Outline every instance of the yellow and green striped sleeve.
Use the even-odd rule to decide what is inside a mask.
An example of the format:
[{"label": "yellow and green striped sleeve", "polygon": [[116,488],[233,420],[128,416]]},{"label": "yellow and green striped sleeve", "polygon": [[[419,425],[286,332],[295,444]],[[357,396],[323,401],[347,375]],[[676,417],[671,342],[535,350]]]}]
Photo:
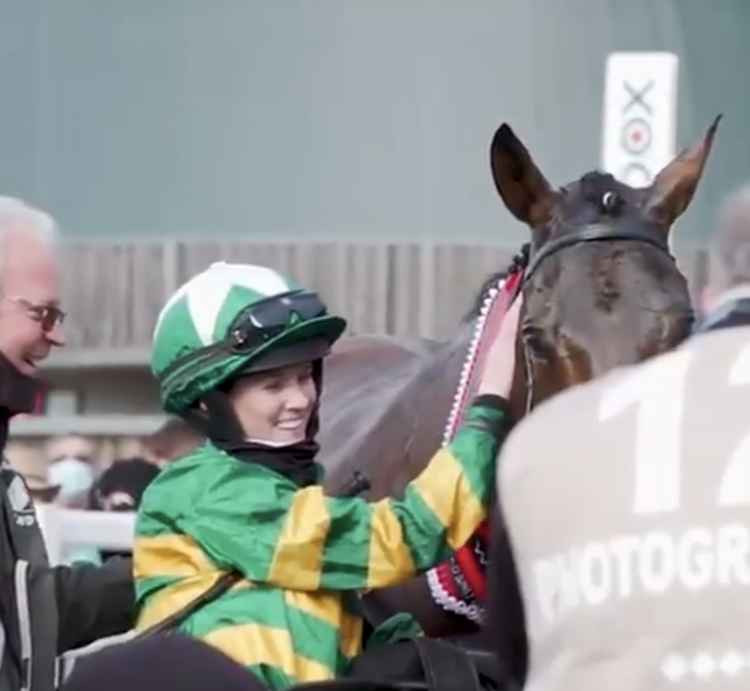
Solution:
[{"label": "yellow and green striped sleeve", "polygon": [[406,488],[403,499],[385,499],[373,504],[359,498],[334,498],[325,496],[320,485],[298,490],[291,482],[257,465],[235,463],[229,472],[214,465],[206,476],[206,490],[196,506],[176,522],[180,530],[192,536],[217,565],[240,569],[248,579],[295,590],[356,589],[385,586],[407,579],[416,572],[426,570],[465,542],[484,518],[494,482],[494,463],[500,446],[510,427],[507,410],[499,397],[484,396],[471,407],[453,443],[437,452],[423,472]]},{"label": "yellow and green striped sleeve", "polygon": [[[321,559],[321,586],[325,588],[377,588],[397,583],[431,567],[466,542],[485,517],[494,482],[494,466],[500,445],[510,428],[510,418],[503,400],[493,396],[484,396],[470,408],[465,422],[450,445],[438,451],[420,475],[408,485],[402,499],[384,499],[375,503],[354,503],[349,499],[329,499],[330,532]],[[363,537],[355,540],[355,530],[348,527],[356,524]],[[354,574],[353,563],[364,564],[362,572]]]}]

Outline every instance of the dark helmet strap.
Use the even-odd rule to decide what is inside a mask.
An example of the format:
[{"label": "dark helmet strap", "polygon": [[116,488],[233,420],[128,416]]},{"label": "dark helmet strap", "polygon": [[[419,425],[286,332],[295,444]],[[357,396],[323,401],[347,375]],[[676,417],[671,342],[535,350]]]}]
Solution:
[{"label": "dark helmet strap", "polygon": [[317,399],[308,423],[306,436],[308,440],[315,440],[320,427],[319,420],[319,412],[323,386],[323,359],[318,359],[313,362],[313,379],[316,387]]},{"label": "dark helmet strap", "polygon": [[201,400],[184,412],[182,416],[190,425],[213,442],[219,444],[243,439],[245,435],[227,394],[224,390],[216,389],[205,394]]}]

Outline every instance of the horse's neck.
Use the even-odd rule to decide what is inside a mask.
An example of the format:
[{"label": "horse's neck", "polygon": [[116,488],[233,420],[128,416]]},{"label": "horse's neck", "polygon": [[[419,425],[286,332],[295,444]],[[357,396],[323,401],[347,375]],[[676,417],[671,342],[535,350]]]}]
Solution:
[{"label": "horse's neck", "polygon": [[[398,492],[423,468],[440,445],[471,334],[471,328],[467,325],[448,343],[405,359],[391,368],[371,368],[364,387],[360,376],[357,388],[352,381],[345,399],[335,394],[323,400],[324,408],[327,400],[337,405],[335,409],[324,410],[323,430],[320,436],[323,463],[327,470],[327,488],[333,493],[348,482],[355,469],[364,472],[372,484],[371,498],[376,498]],[[326,372],[327,381],[336,376],[332,368]],[[343,384],[339,381],[335,387],[340,390]]]},{"label": "horse's neck", "polygon": [[[392,462],[392,481],[383,484],[382,496],[402,492],[408,482],[418,475],[441,446],[454,398],[459,385],[461,370],[466,357],[473,330],[472,325],[465,325],[452,340],[446,343],[419,367],[410,377],[398,398],[393,401],[393,411],[402,422],[401,426],[407,433],[402,444],[396,444],[389,449]],[[388,427],[382,427],[381,434],[388,435]]]}]

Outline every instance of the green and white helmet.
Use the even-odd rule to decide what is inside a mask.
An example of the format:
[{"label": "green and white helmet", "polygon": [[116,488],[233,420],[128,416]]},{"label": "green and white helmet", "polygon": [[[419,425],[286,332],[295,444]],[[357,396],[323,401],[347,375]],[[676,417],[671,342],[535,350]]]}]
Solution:
[{"label": "green and white helmet", "polygon": [[152,371],[159,381],[162,404],[166,411],[181,414],[204,395],[242,371],[256,371],[321,358],[346,328],[345,319],[327,314],[325,306],[314,292],[307,291],[275,271],[261,266],[218,262],[191,279],[175,292],[161,311],[154,332],[151,365]]}]

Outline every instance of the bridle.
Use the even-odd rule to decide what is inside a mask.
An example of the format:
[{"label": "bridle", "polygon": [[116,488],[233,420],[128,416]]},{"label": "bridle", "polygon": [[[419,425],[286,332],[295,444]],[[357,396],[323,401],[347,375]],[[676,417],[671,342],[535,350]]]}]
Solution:
[{"label": "bridle", "polygon": [[[666,234],[663,229],[655,225],[639,223],[639,228],[628,228],[627,222],[613,226],[599,223],[584,226],[543,245],[531,253],[518,291],[523,291],[530,285],[532,277],[544,260],[566,249],[593,242],[628,241],[651,245],[664,253],[673,261],[675,260],[668,247]],[[524,339],[522,341],[526,378],[526,396],[525,415],[530,412],[534,402],[534,370],[529,350]]]}]

